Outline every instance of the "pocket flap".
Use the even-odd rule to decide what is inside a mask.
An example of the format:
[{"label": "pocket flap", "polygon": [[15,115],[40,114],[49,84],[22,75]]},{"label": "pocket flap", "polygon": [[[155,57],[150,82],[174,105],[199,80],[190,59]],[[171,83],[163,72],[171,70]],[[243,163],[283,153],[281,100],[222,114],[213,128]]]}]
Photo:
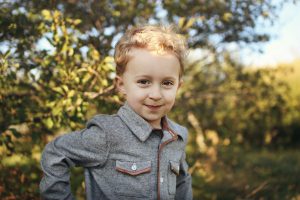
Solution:
[{"label": "pocket flap", "polygon": [[177,175],[178,176],[179,175],[180,167],[179,162],[174,161],[170,161],[170,167],[171,171]]},{"label": "pocket flap", "polygon": [[117,160],[116,163],[116,170],[120,172],[134,176],[139,175],[145,173],[147,173],[151,171],[151,161],[138,162],[126,161],[121,161]]}]

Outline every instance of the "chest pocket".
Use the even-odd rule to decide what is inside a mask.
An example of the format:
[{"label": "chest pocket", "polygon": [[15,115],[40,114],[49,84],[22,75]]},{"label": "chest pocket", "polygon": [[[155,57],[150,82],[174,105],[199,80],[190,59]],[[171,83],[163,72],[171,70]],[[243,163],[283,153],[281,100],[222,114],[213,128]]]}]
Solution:
[{"label": "chest pocket", "polygon": [[170,161],[169,165],[170,167],[168,171],[168,182],[169,190],[169,194],[174,195],[176,192],[176,181],[177,177],[179,174],[180,170],[180,166],[179,162],[174,161]]},{"label": "chest pocket", "polygon": [[117,180],[115,180],[116,184],[116,188],[115,192],[120,196],[129,197],[148,198],[150,194],[150,183],[151,161],[141,161],[137,162],[131,161],[121,161],[117,160],[116,162]]}]

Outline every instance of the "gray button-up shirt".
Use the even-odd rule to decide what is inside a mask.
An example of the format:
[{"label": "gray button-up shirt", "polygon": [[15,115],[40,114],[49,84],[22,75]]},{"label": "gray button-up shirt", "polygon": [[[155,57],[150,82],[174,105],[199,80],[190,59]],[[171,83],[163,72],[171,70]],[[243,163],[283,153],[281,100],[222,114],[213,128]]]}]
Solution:
[{"label": "gray button-up shirt", "polygon": [[88,200],[94,200],[99,199],[103,200],[136,199],[150,200],[159,199],[164,200],[168,199],[188,200],[192,199],[191,177],[188,173],[188,167],[185,158],[185,148],[187,140],[187,129],[173,122],[166,117],[163,118],[163,130],[155,130],[141,117],[137,114],[126,104],[114,115],[97,115],[88,122],[86,128],[80,131],[76,131],[59,137],[47,144],[43,152],[41,160],[41,165],[44,175],[41,181],[40,186],[41,195],[45,199],[74,199],[70,189],[70,177],[69,168],[73,166],[81,166],[85,168],[85,173],[86,195]]}]

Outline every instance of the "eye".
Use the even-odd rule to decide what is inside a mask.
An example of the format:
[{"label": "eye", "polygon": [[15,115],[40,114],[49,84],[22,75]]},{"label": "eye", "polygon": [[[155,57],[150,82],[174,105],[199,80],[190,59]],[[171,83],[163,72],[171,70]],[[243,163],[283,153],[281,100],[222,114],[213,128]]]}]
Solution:
[{"label": "eye", "polygon": [[174,84],[174,82],[170,80],[167,80],[163,82],[163,85],[169,87],[173,86]]},{"label": "eye", "polygon": [[146,85],[149,85],[151,82],[149,80],[145,79],[140,79],[142,80],[138,80],[137,83],[140,85],[144,85],[142,86]]}]

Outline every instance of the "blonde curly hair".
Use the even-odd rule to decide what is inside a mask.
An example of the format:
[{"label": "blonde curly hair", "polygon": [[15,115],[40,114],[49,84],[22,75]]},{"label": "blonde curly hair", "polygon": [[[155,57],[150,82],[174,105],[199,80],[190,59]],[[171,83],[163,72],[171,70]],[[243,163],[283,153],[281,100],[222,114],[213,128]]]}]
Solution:
[{"label": "blonde curly hair", "polygon": [[116,45],[115,50],[114,57],[116,65],[116,71],[117,75],[121,75],[125,72],[126,66],[130,59],[129,55],[132,48],[142,48],[146,49],[150,51],[155,51],[158,53],[172,53],[178,58],[180,65],[180,78],[184,71],[184,60],[187,54],[187,48],[186,41],[183,36],[179,35],[175,30],[174,26],[163,26],[145,25],[143,26],[134,27],[126,31],[124,35],[120,39]]}]

